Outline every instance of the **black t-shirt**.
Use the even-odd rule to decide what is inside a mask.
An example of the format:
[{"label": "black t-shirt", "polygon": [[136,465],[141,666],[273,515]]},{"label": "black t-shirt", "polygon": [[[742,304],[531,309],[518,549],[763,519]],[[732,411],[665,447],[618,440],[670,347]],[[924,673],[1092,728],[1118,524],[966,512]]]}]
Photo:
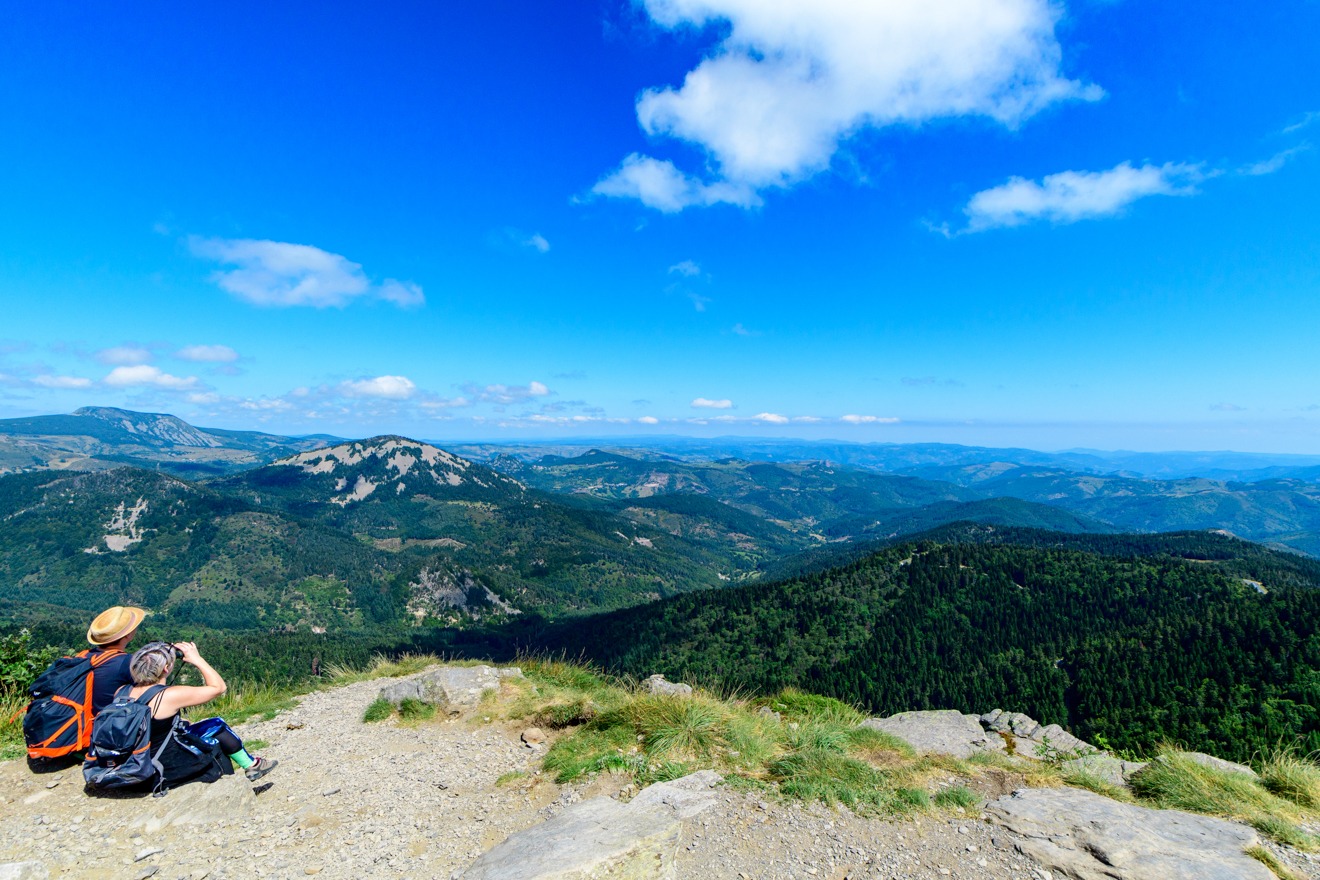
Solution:
[{"label": "black t-shirt", "polygon": [[[92,709],[93,716],[112,702],[115,694],[122,686],[132,684],[129,668],[132,654],[122,653],[95,667],[93,674]],[[93,649],[89,656],[94,657],[101,652]]]}]

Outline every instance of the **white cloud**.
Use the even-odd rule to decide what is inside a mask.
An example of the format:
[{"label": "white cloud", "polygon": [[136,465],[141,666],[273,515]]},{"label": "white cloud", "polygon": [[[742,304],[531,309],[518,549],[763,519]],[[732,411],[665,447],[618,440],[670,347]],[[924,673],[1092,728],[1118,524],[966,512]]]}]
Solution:
[{"label": "white cloud", "polygon": [[694,408],[729,409],[733,407],[733,402],[728,399],[710,399],[699,397],[692,400],[690,405]]},{"label": "white cloud", "polygon": [[171,390],[184,390],[193,388],[199,383],[196,377],[178,377],[164,372],[157,367],[149,365],[117,366],[102,380],[103,384],[114,387],[150,386]]},{"label": "white cloud", "polygon": [[757,414],[752,418],[756,421],[772,424],[785,424],[789,423],[790,419],[783,415],[766,412]]},{"label": "white cloud", "polygon": [[550,244],[546,238],[539,233],[534,233],[524,241],[524,245],[536,250],[541,253],[547,253],[551,248]]},{"label": "white cloud", "polygon": [[152,359],[152,353],[147,349],[141,346],[129,344],[100,350],[96,354],[96,359],[101,363],[108,365],[141,365]]},{"label": "white cloud", "polygon": [[229,346],[221,345],[190,345],[182,348],[175,352],[175,357],[184,360],[196,362],[223,363],[231,363],[239,359],[239,354]]},{"label": "white cloud", "polygon": [[377,299],[403,307],[421,306],[425,300],[422,289],[416,284],[389,279],[374,285],[359,265],[343,257],[312,246],[264,240],[233,240],[192,238],[189,245],[195,255],[232,267],[215,272],[210,278],[223,289],[242,300],[261,306],[282,307],[292,306],[341,307],[358,298]]},{"label": "white cloud", "polygon": [[383,375],[376,377],[342,382],[339,387],[346,396],[402,400],[412,396],[417,387],[408,377],[393,375]]},{"label": "white cloud", "polygon": [[38,375],[32,381],[37,385],[52,389],[81,389],[91,387],[93,383],[91,379],[73,376]]},{"label": "white cloud", "polygon": [[668,268],[668,273],[673,274],[678,274],[685,277],[692,277],[701,275],[702,270],[698,264],[691,260],[684,260],[676,264],[672,265]]},{"label": "white cloud", "polygon": [[187,401],[194,404],[213,404],[222,401],[220,395],[214,392],[194,392],[187,395]]},{"label": "white cloud", "polygon": [[900,419],[892,417],[881,417],[870,415],[847,414],[840,417],[840,421],[846,423],[855,425],[868,424],[893,424],[898,423]]},{"label": "white cloud", "polygon": [[652,416],[643,416],[636,419],[638,423],[649,425],[654,425],[659,424],[659,419]]},{"label": "white cloud", "polygon": [[1126,162],[1101,172],[1066,171],[1046,176],[1040,182],[1014,177],[1004,184],[975,194],[964,209],[969,221],[965,232],[976,232],[994,228],[1016,226],[1038,220],[1065,223],[1117,214],[1136,200],[1153,195],[1190,195],[1196,192],[1195,185],[1206,176],[1200,165],[1173,163],[1135,167]]},{"label": "white cloud", "polygon": [[670,30],[719,24],[727,26],[724,38],[677,88],[647,89],[637,101],[637,121],[648,135],[673,137],[705,149],[714,173],[710,183],[685,174],[669,162],[634,153],[592,190],[598,194],[635,198],[663,212],[724,202],[747,206],[759,204],[758,189],[791,184],[826,169],[844,141],[863,130],[963,116],[983,116],[1012,127],[1050,104],[1069,99],[1097,100],[1102,90],[1064,77],[1059,70],[1062,54],[1053,30],[1061,8],[1048,0],[890,0],[860,4],[854,0],[818,0],[810,4],[743,0],[641,0],[655,23]]},{"label": "white cloud", "polygon": [[594,194],[612,197],[637,199],[647,206],[665,213],[675,213],[691,206],[706,206],[723,203],[747,207],[760,206],[761,200],[750,187],[724,182],[705,183],[677,169],[672,162],[634,153],[626,157],[618,168],[596,183],[591,190]]},{"label": "white cloud", "polygon": [[752,330],[737,322],[731,329],[734,334],[745,337],[753,337],[761,335],[759,331]]}]

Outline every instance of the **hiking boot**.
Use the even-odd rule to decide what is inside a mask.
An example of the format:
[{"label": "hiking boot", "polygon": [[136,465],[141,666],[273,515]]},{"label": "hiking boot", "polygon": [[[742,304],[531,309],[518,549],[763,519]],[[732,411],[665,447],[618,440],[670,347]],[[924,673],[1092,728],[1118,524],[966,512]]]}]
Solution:
[{"label": "hiking boot", "polygon": [[277,766],[279,762],[277,760],[256,756],[251,766],[245,770],[245,776],[250,781],[255,781],[263,777]]}]

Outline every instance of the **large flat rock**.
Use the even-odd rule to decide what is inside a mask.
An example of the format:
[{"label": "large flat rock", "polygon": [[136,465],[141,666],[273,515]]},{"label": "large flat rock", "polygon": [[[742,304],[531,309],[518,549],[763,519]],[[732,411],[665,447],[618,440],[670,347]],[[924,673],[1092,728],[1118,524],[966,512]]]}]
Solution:
[{"label": "large flat rock", "polygon": [[173,788],[162,798],[146,798],[122,803],[133,805],[123,811],[129,818],[129,827],[142,830],[149,835],[170,827],[208,827],[224,822],[248,818],[253,815],[256,800],[251,783],[240,773],[218,779],[212,783],[192,783]]},{"label": "large flat rock", "polygon": [[1261,843],[1255,831],[1235,822],[1171,810],[1158,810],[1121,803],[1080,789],[1023,789],[1001,798],[986,807],[990,820],[1023,837],[1019,848],[1049,870],[1076,880],[1276,880],[1274,874],[1244,851]]},{"label": "large flat rock", "polygon": [[982,751],[1005,751],[1005,743],[997,733],[988,733],[983,729],[978,716],[964,714],[955,710],[929,710],[898,713],[889,717],[863,721],[862,726],[889,733],[907,742],[919,752],[943,754],[965,758]]},{"label": "large flat rock", "polygon": [[604,796],[573,805],[550,820],[511,836],[481,856],[461,876],[462,880],[599,880],[661,880],[672,876],[676,851],[682,836],[683,821],[699,814],[714,803],[713,788],[722,778],[712,771],[702,771],[672,782],[653,785],[625,804]]}]

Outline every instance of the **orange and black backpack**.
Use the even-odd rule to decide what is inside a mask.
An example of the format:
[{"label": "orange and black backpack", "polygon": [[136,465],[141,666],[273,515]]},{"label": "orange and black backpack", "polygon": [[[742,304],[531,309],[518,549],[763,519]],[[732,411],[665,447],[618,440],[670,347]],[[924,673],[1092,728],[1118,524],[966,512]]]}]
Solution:
[{"label": "orange and black backpack", "polygon": [[111,659],[121,655],[121,651],[94,652],[85,650],[74,655],[58,658],[29,688],[30,702],[27,707],[23,727],[28,757],[34,761],[64,757],[89,748],[92,729],[92,697],[96,669]]}]

